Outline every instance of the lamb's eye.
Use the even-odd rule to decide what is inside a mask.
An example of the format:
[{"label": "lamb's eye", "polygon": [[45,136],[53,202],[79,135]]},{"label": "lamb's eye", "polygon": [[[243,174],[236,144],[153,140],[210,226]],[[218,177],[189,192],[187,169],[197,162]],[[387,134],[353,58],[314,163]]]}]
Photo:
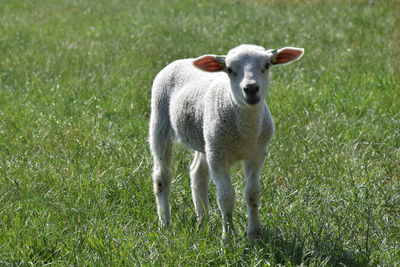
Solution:
[{"label": "lamb's eye", "polygon": [[226,70],[226,71],[229,75],[236,76],[236,73],[231,69],[233,68],[228,67]]},{"label": "lamb's eye", "polygon": [[263,73],[264,73],[269,70],[270,64],[271,63],[267,62],[264,67],[261,71]]}]

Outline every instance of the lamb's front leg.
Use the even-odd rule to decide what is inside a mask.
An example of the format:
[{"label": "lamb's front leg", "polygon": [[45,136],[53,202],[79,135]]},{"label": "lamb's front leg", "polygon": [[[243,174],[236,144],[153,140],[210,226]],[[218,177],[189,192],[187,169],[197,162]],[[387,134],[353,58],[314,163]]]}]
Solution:
[{"label": "lamb's front leg", "polygon": [[264,164],[265,160],[265,156],[261,156],[252,160],[245,161],[244,164],[246,179],[246,183],[245,194],[248,210],[248,228],[247,232],[248,238],[252,241],[260,237],[262,232],[261,227],[259,220],[259,212],[260,190],[260,174]]},{"label": "lamb's front leg", "polygon": [[208,218],[208,195],[209,175],[209,171],[206,159],[205,154],[200,152],[195,152],[195,156],[192,164],[190,168],[191,185],[193,201],[199,225],[202,225]]},{"label": "lamb's front leg", "polygon": [[223,225],[223,238],[228,239],[232,235],[233,227],[233,213],[235,198],[235,193],[230,179],[229,172],[229,166],[217,155],[209,153],[211,154],[207,154],[207,163],[208,161],[211,176],[215,184],[217,193],[217,198],[218,206],[222,215]]}]

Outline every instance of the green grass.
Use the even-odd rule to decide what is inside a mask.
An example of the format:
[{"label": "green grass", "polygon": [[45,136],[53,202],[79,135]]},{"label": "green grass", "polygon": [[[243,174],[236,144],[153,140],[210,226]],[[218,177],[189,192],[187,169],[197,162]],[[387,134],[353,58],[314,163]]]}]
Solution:
[{"label": "green grass", "polygon": [[[393,0],[359,1],[212,1],[104,1],[32,1],[0,0],[0,265],[180,265],[184,266],[199,265],[299,265],[400,266],[400,154],[399,3]],[[221,244],[221,222],[212,185],[210,191],[210,224],[204,229],[197,231],[189,184],[188,169],[192,153],[177,145],[175,152],[173,189],[171,202],[174,226],[170,229],[159,229],[151,178],[151,161],[147,140],[152,78],[166,65],[177,58],[193,57],[208,53],[223,54],[240,43],[253,43],[269,47],[296,46],[305,48],[305,56],[293,65],[272,70],[271,91],[267,100],[276,124],[276,132],[262,176],[262,201],[260,212],[264,231],[263,244],[253,245],[246,240],[246,207],[243,195],[244,181],[240,165],[232,170],[232,178],[237,194],[235,213],[236,237],[230,247]]]}]

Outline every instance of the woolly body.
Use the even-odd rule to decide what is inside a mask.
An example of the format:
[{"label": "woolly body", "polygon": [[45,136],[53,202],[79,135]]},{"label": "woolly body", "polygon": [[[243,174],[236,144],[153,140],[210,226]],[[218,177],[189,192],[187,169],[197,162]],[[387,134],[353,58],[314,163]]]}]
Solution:
[{"label": "woolly body", "polygon": [[206,152],[206,143],[229,158],[230,162],[246,158],[250,152],[266,146],[273,133],[273,125],[269,110],[265,102],[260,106],[249,109],[240,108],[232,98],[229,88],[229,79],[226,73],[208,73],[200,70],[193,66],[193,59],[185,59],[176,61],[164,68],[156,78],[154,82],[153,88],[163,88],[163,90],[154,90],[152,97],[152,110],[158,109],[164,118],[165,128],[170,128],[169,136],[187,147],[202,153]]}]

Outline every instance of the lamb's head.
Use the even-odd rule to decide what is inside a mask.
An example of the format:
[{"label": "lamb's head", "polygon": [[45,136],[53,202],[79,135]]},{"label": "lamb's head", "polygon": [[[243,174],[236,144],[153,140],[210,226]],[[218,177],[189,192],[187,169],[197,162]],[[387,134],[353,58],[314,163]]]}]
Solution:
[{"label": "lamb's head", "polygon": [[300,48],[286,47],[274,50],[265,50],[262,46],[248,45],[242,45],[232,49],[226,56],[207,55],[202,56],[194,60],[193,64],[200,69],[206,71],[211,72],[222,71],[226,72],[230,80],[231,88],[235,101],[241,105],[251,107],[263,101],[267,96],[269,88],[269,67],[276,65],[288,64],[300,58],[303,54],[304,50]]}]

